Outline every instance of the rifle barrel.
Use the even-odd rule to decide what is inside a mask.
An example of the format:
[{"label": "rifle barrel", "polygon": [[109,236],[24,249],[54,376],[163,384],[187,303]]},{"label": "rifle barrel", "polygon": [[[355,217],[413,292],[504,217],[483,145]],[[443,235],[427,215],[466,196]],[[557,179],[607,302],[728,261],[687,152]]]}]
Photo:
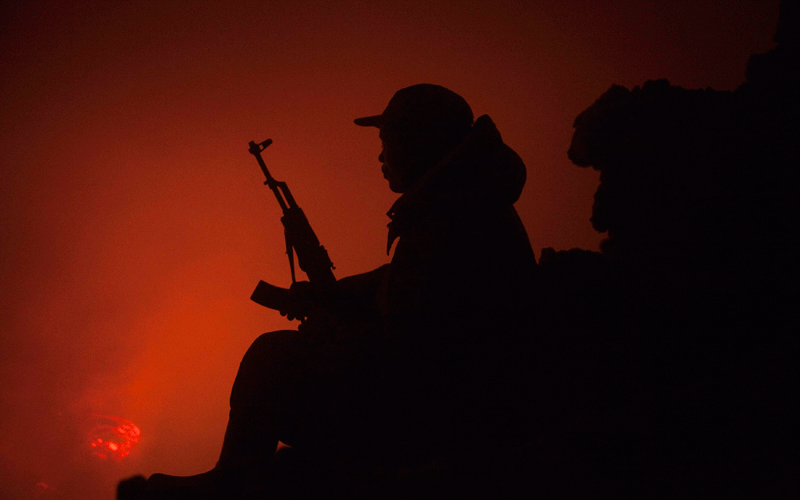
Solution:
[{"label": "rifle barrel", "polygon": [[273,178],[269,172],[261,154],[261,152],[273,142],[270,138],[257,145],[254,141],[250,141],[249,146],[249,152],[254,155],[266,179],[264,184],[269,186],[273,192],[284,214],[289,208],[278,186],[278,182]]}]

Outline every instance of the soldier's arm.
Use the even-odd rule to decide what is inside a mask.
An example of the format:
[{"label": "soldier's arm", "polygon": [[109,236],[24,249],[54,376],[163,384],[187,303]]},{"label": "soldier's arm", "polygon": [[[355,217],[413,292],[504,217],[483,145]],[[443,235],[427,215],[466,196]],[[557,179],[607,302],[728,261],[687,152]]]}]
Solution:
[{"label": "soldier's arm", "polygon": [[295,318],[306,317],[319,307],[324,307],[334,314],[341,316],[356,316],[364,318],[378,314],[376,298],[377,291],[388,269],[389,263],[372,271],[343,278],[326,287],[319,287],[306,281],[294,283],[290,288],[285,306],[279,311],[290,320]]}]

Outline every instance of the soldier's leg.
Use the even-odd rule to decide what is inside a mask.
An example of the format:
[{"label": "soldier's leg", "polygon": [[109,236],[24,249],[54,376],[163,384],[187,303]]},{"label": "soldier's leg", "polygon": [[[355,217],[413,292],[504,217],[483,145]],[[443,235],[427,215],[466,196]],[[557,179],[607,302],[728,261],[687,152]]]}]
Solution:
[{"label": "soldier's leg", "polygon": [[304,372],[314,362],[313,345],[308,337],[293,331],[279,331],[261,335],[250,347],[243,358],[232,389],[230,416],[219,460],[215,468],[205,473],[183,477],[154,474],[145,482],[140,476],[120,483],[118,490],[118,500],[163,500],[235,498],[252,470],[260,470],[271,458],[283,433],[293,434],[291,428],[297,421],[297,395],[308,392],[302,387],[309,383]]},{"label": "soldier's leg", "polygon": [[231,392],[229,420],[217,468],[229,468],[251,461],[270,457],[274,452],[282,433],[290,432],[297,419],[297,401],[304,391],[302,386],[305,382],[303,371],[313,359],[307,337],[295,331],[277,331],[262,335],[252,343],[242,360]]},{"label": "soldier's leg", "polygon": [[278,331],[262,335],[254,341],[243,358],[232,389],[230,417],[217,467],[207,473],[186,477],[177,477],[155,474],[143,484],[134,481],[121,484],[119,499],[160,498],[168,499],[230,497],[244,482],[244,476],[267,465],[274,454],[278,440],[302,449],[312,447],[317,455],[339,450],[341,445],[350,441],[355,430],[362,433],[359,421],[356,401],[369,399],[364,390],[368,387],[369,370],[362,370],[362,359],[372,359],[368,342],[357,338],[349,339],[323,332]]}]

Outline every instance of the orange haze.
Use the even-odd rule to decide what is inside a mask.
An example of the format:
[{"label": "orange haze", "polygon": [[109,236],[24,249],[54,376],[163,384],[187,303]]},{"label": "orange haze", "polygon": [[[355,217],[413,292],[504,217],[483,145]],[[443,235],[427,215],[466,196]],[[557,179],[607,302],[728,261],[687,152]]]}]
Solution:
[{"label": "orange haze", "polygon": [[[597,249],[601,238],[588,223],[598,173],[571,166],[566,156],[574,117],[614,83],[631,87],[653,78],[667,78],[675,85],[733,90],[743,79],[747,56],[771,49],[778,1],[471,1],[226,2],[168,1],[110,2],[7,2],[2,9],[1,178],[2,326],[0,341],[0,498],[112,498],[115,481],[133,473],[195,474],[214,466],[226,423],[228,393],[243,352],[259,333],[292,326],[277,314],[247,300],[259,278],[287,287],[289,279],[278,209],[247,146],[249,141],[275,140],[264,156],[276,178],[287,181],[343,277],[385,264],[385,213],[394,199],[379,171],[377,132],[352,125],[355,117],[380,112],[396,89],[419,82],[439,83],[463,94],[477,114],[490,113],[504,137],[528,164],[528,185],[517,205],[538,256],[542,247]],[[141,439],[124,460],[104,462],[91,454],[86,440],[93,412],[128,419],[141,429]]]}]

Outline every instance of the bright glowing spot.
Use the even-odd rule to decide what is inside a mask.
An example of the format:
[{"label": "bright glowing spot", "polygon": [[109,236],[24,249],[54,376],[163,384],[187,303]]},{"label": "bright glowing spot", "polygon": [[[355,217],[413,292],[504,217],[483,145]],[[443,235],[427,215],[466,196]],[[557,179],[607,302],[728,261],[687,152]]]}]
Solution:
[{"label": "bright glowing spot", "polygon": [[92,414],[93,425],[87,437],[92,455],[104,460],[110,458],[120,460],[128,455],[133,447],[139,440],[141,432],[139,428],[129,420],[119,417],[106,415]]}]

